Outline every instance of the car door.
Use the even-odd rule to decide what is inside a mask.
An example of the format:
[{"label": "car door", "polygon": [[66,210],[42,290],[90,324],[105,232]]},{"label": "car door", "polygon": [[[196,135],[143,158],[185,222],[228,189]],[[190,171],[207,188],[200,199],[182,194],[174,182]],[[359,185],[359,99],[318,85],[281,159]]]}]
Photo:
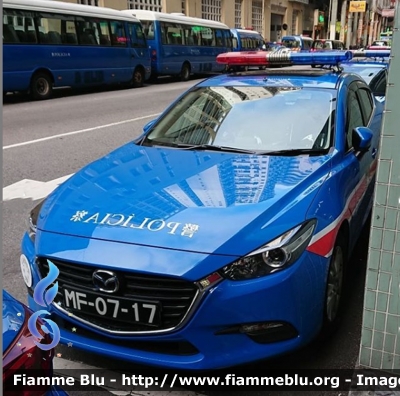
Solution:
[{"label": "car door", "polygon": [[[350,226],[353,235],[357,235],[357,231],[361,229],[367,219],[372,203],[372,199],[374,184],[374,166],[376,158],[379,141],[379,129],[375,116],[375,104],[372,93],[366,84],[359,82],[353,82],[349,87],[347,95],[347,102],[346,125],[345,129],[346,137],[346,155],[353,157],[351,162],[354,174],[354,178],[357,182],[351,200],[350,198],[349,207],[352,217]],[[354,140],[354,128],[362,126],[369,127],[374,133],[370,149],[364,153],[357,152],[354,148],[353,144]]]}]

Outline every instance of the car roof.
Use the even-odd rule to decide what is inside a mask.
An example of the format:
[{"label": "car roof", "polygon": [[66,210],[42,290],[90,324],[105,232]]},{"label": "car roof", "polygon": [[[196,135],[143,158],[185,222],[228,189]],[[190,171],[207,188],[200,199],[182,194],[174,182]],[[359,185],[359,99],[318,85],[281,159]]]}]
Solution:
[{"label": "car roof", "polygon": [[383,69],[387,69],[389,65],[387,62],[372,62],[369,60],[363,60],[365,61],[359,60],[360,61],[351,60],[353,61],[345,62],[341,63],[340,66],[346,70],[347,69],[367,69],[365,68],[371,69],[375,69],[379,70]]},{"label": "car roof", "polygon": [[318,42],[338,42],[343,43],[343,42],[339,40],[327,39],[316,39],[313,41]]},{"label": "car roof", "polygon": [[286,39],[305,40],[310,40],[314,41],[311,37],[298,35],[287,35],[282,37],[282,40]]},{"label": "car roof", "polygon": [[341,63],[340,67],[341,66],[345,72],[349,72],[359,74],[366,82],[368,85],[372,80],[373,78],[383,70],[388,68],[388,64],[384,62],[357,61],[356,62],[352,61],[354,62],[349,62]]},{"label": "car roof", "polygon": [[268,69],[264,71],[257,71],[241,72],[216,76],[205,80],[196,86],[204,87],[227,86],[254,86],[275,87],[279,86],[283,87],[291,86],[307,88],[337,89],[337,84],[342,75],[341,73],[337,73],[330,70],[319,69],[319,70],[312,69],[296,70],[274,70]]}]

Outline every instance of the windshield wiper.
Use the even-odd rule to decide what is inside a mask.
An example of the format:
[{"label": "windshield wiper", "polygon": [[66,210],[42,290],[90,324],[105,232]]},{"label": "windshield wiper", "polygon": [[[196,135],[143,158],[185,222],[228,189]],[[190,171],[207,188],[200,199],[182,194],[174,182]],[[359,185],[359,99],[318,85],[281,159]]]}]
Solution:
[{"label": "windshield wiper", "polygon": [[[222,151],[239,153],[254,154],[254,150],[250,150],[231,147],[223,146],[218,146],[207,144],[192,144],[176,142],[169,142],[171,141],[166,142],[155,140],[151,140],[151,146],[158,146],[156,145],[167,147],[172,147],[181,148],[187,150],[199,150]],[[147,142],[143,142],[145,146]]]},{"label": "windshield wiper", "polygon": [[327,154],[329,150],[327,149],[289,149],[273,151],[259,151],[255,150],[243,149],[233,147],[225,146],[219,146],[208,144],[192,144],[176,142],[166,142],[155,140],[151,140],[149,141],[145,141],[141,144],[148,145],[145,143],[151,143],[151,146],[155,146],[174,147],[183,149],[188,150],[205,150],[225,152],[242,153],[255,155],[294,156],[305,154],[314,155],[320,155]]},{"label": "windshield wiper", "polygon": [[185,148],[183,149],[194,150],[204,150],[219,151],[223,151],[239,153],[254,154],[254,150],[241,149],[239,148],[224,146],[218,146],[207,144],[194,145],[183,143],[173,143],[174,147]]},{"label": "windshield wiper", "polygon": [[282,156],[294,156],[306,154],[311,155],[322,155],[327,154],[329,150],[327,149],[283,149],[285,150],[270,151],[256,152],[256,154],[261,155]]}]

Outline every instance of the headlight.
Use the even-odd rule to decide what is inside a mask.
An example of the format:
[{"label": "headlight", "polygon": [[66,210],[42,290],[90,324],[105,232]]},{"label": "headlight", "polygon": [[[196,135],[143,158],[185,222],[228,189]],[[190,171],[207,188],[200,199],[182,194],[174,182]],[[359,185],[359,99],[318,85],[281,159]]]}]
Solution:
[{"label": "headlight", "polygon": [[222,269],[221,274],[226,278],[233,280],[244,280],[262,277],[286,268],[295,262],[301,255],[311,240],[316,224],[316,220],[310,220],[292,229],[265,245]]},{"label": "headlight", "polygon": [[31,240],[34,242],[37,229],[37,222],[40,211],[43,204],[45,200],[42,200],[31,210],[28,223],[28,234]]}]

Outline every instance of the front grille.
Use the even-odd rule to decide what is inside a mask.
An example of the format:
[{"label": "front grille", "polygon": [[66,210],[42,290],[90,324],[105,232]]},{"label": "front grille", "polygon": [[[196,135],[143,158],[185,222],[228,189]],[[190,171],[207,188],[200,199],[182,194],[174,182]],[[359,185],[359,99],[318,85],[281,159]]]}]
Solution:
[{"label": "front grille", "polygon": [[[74,311],[73,315],[101,328],[109,331],[138,332],[146,332],[157,331],[174,328],[182,322],[197,295],[198,289],[195,284],[184,280],[166,277],[147,275],[132,272],[112,270],[118,277],[120,281],[119,290],[113,294],[105,293],[97,290],[92,281],[93,272],[100,268],[83,264],[51,259],[60,271],[57,279],[59,291],[54,301],[61,308],[68,311],[64,299],[64,288],[68,287],[78,289],[82,292],[94,292],[107,298],[120,296],[134,300],[144,300],[150,302],[159,302],[161,306],[161,324],[157,327],[151,327],[147,325],[132,323],[118,322],[110,316],[95,315]],[[36,260],[42,279],[48,274],[49,270],[47,259],[41,257]]]}]

